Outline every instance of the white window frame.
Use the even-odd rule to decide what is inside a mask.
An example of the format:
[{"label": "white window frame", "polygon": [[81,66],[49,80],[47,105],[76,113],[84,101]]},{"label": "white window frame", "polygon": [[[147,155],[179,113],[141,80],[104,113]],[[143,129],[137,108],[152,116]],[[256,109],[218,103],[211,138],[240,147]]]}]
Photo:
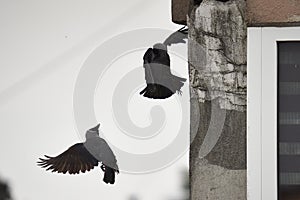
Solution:
[{"label": "white window frame", "polygon": [[300,41],[300,27],[252,27],[248,29],[248,40],[247,49],[248,53],[247,64],[247,82],[248,86],[247,97],[247,190],[248,196],[247,200],[277,200],[277,41]]}]

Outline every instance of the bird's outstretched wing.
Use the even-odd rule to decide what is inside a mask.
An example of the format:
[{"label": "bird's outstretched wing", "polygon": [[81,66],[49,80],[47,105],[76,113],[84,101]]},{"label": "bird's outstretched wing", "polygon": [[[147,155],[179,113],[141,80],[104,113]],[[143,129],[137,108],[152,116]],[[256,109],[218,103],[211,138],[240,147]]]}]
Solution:
[{"label": "bird's outstretched wing", "polygon": [[47,170],[51,170],[51,172],[65,173],[74,174],[78,174],[81,172],[85,173],[83,172],[89,171],[98,165],[98,160],[91,155],[88,150],[84,147],[83,143],[77,143],[66,150],[66,151],[55,157],[52,157],[45,155],[46,158],[39,158],[38,165]]},{"label": "bird's outstretched wing", "polygon": [[163,44],[168,45],[166,46],[171,46],[172,44],[185,43],[186,43],[185,39],[187,39],[188,28],[186,28],[185,26],[183,27],[170,35],[164,42]]}]

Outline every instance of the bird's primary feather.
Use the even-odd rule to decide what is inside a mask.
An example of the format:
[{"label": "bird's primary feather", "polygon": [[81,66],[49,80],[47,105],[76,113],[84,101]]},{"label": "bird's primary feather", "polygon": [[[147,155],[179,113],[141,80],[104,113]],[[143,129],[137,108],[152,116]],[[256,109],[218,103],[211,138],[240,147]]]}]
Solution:
[{"label": "bird's primary feather", "polygon": [[92,156],[84,146],[83,143],[77,143],[59,155],[55,157],[52,157],[45,155],[45,158],[39,158],[38,165],[44,168],[46,168],[46,170],[51,170],[51,172],[65,173],[74,174],[78,174],[81,172],[83,173],[92,169],[96,166],[98,166],[98,160]]},{"label": "bird's primary feather", "polygon": [[183,43],[183,44],[187,42],[184,40],[188,38],[188,28],[186,28],[186,26],[183,27],[173,33],[166,39],[165,40],[163,44],[165,44],[167,46],[171,46],[173,44]]}]

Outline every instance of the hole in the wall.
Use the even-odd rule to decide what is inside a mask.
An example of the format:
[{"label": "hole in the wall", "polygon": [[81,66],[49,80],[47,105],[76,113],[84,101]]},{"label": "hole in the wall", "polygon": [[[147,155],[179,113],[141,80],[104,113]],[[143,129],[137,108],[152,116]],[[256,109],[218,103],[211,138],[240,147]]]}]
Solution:
[{"label": "hole in the wall", "polygon": [[[199,6],[201,4],[203,0],[193,0],[193,5],[195,6]],[[221,2],[226,2],[230,0],[228,0],[215,0]]]},{"label": "hole in the wall", "polygon": [[195,6],[199,6],[201,4],[202,0],[194,0],[193,3]]}]

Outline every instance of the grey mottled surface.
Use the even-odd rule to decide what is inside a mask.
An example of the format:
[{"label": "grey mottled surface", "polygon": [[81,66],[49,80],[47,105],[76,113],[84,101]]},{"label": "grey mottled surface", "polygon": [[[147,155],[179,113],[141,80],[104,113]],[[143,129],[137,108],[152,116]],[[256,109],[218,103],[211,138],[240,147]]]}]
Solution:
[{"label": "grey mottled surface", "polygon": [[246,78],[247,74],[246,59],[247,55],[246,48],[247,35],[245,19],[244,18],[246,5],[244,0],[233,0],[226,3],[218,2],[211,0],[205,0],[199,5],[195,5],[191,12],[188,20],[189,28],[189,64],[191,92],[191,139],[190,166],[191,198],[196,200],[201,199],[220,199],[224,200],[229,199],[246,199],[246,94],[247,82]]}]

